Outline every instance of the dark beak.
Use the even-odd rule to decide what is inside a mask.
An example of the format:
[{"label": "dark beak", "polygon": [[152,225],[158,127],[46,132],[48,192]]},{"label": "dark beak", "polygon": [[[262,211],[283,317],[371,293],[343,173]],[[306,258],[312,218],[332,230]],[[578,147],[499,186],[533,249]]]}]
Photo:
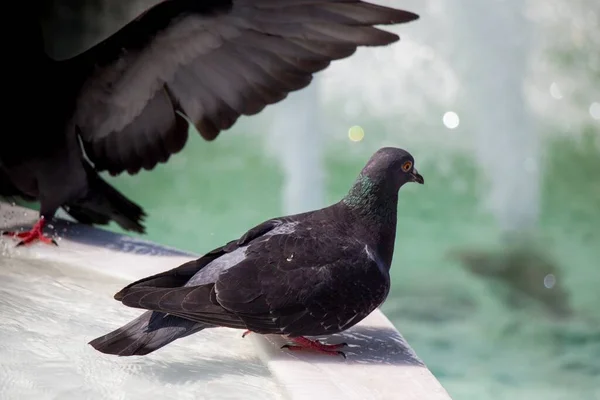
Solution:
[{"label": "dark beak", "polygon": [[416,182],[420,184],[424,184],[424,179],[418,172],[416,168],[413,168],[412,173],[411,171],[412,182]]}]

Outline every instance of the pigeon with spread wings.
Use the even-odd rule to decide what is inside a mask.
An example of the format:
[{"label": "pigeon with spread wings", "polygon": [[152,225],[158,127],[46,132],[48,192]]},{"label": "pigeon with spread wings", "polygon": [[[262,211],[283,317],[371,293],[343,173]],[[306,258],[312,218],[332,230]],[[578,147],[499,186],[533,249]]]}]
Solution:
[{"label": "pigeon with spread wings", "polygon": [[57,60],[47,56],[53,36],[46,34],[52,12],[40,12],[40,19],[28,18],[20,25],[29,30],[11,50],[14,62],[9,65],[10,73],[18,83],[5,96],[12,100],[9,116],[20,123],[17,131],[3,133],[0,148],[0,172],[10,184],[0,188],[0,194],[21,195],[40,200],[40,220],[31,231],[19,234],[24,244],[39,239],[50,241],[41,234],[44,223],[61,207],[80,222],[102,224],[115,221],[125,229],[142,232],[144,211],[113,188],[97,174],[103,170],[115,175],[125,172],[134,174],[143,169],[150,170],[183,148],[188,138],[188,120],[194,124],[204,139],[212,140],[233,125],[240,116],[258,114],[265,106],[282,101],[289,93],[310,85],[313,74],[326,68],[332,61],[350,56],[360,46],[385,46],[400,38],[373,25],[407,23],[419,17],[410,12],[356,0],[168,0],[151,7],[113,34],[73,57]]}]

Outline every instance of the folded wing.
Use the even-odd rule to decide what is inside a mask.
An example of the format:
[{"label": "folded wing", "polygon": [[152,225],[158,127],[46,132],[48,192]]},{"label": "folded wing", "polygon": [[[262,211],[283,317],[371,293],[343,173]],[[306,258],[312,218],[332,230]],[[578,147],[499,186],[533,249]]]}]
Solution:
[{"label": "folded wing", "polygon": [[214,282],[198,285],[168,288],[133,284],[119,293],[118,299],[127,306],[163,312],[199,322],[234,328],[249,329],[255,332],[297,335],[316,335],[341,331],[360,321],[376,308],[385,298],[389,289],[389,277],[367,253],[360,242],[342,243],[335,238],[312,237],[310,231],[259,238],[248,246],[245,258],[236,264],[222,270]]}]

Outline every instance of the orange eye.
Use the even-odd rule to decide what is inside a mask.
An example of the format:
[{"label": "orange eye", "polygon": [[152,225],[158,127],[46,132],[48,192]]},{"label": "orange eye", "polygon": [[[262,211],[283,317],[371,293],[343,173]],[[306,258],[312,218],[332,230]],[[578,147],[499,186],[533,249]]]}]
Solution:
[{"label": "orange eye", "polygon": [[408,172],[411,168],[412,166],[412,162],[408,161],[406,161],[402,166],[402,168],[404,172]]}]

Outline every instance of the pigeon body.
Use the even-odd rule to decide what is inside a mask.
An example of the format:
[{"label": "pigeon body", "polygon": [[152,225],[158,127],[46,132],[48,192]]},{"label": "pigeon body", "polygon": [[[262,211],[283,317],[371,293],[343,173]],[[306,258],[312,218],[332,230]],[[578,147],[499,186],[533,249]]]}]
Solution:
[{"label": "pigeon body", "polygon": [[413,157],[401,148],[382,148],[372,156],[347,195],[339,202],[322,209],[268,220],[252,228],[240,238],[176,268],[132,283],[116,294],[115,298],[127,306],[149,310],[127,325],[90,342],[93,347],[104,353],[126,356],[147,354],[177,339],[210,327],[221,326],[248,330],[260,334],[279,334],[326,352],[333,352],[303,337],[339,333],[358,323],[384,302],[390,288],[390,270],[394,249],[398,194],[400,187],[407,182],[424,182],[415,168]]},{"label": "pigeon body", "polygon": [[[34,15],[19,22],[28,33],[10,45],[11,62],[8,68],[14,81],[6,97],[12,100],[9,115],[20,124],[18,131],[2,133],[0,147],[0,192],[40,200],[40,215],[47,220],[61,207],[81,222],[101,224],[114,220],[125,229],[142,232],[143,210],[119,193],[98,176],[97,172],[107,171],[112,175],[150,170],[183,148],[188,138],[188,121],[192,122],[205,140],[214,140],[221,131],[229,129],[241,115],[257,115],[265,106],[281,101],[291,92],[309,86],[313,74],[326,68],[334,60],[349,57],[360,46],[384,46],[399,40],[397,35],[378,29],[374,25],[410,22],[419,17],[413,13],[354,0],[281,1],[263,0],[172,0],[158,2],[113,34],[79,54],[81,43],[64,43],[74,49],[55,52],[74,56],[58,60],[51,58],[46,50],[60,48],[60,34],[52,35],[61,25],[56,22],[56,14],[65,15],[65,10],[52,14],[53,6],[76,7],[58,2],[40,2],[38,15],[24,8],[11,14]],[[80,5],[69,12],[85,14],[86,8]],[[26,3],[14,2],[10,7],[25,7]],[[107,1],[97,0],[95,6]]]}]

